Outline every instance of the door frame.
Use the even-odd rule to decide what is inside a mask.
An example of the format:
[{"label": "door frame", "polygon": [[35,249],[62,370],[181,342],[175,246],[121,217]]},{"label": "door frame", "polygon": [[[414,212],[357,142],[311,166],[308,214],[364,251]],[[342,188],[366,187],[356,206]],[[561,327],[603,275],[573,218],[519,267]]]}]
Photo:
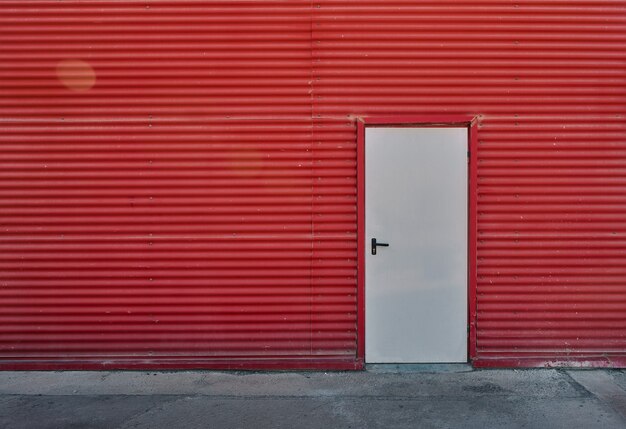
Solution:
[{"label": "door frame", "polygon": [[468,235],[467,239],[468,247],[468,271],[467,275],[468,299],[468,354],[468,361],[472,362],[476,356],[476,295],[477,273],[477,152],[478,145],[477,132],[478,118],[473,115],[391,115],[387,116],[369,116],[357,118],[357,366],[362,370],[365,366],[365,255],[366,248],[365,225],[365,132],[368,127],[462,127],[468,128]]}]

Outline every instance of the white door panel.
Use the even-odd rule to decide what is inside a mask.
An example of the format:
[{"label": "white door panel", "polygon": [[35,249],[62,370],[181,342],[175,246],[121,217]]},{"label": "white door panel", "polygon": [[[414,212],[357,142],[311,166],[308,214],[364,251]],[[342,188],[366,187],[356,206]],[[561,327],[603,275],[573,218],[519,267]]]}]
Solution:
[{"label": "white door panel", "polygon": [[[467,128],[389,128],[376,127],[365,129],[365,267],[365,331],[366,363],[463,362],[467,361],[467,147]],[[376,256],[371,253],[371,238],[388,243],[390,247],[378,247]]]}]

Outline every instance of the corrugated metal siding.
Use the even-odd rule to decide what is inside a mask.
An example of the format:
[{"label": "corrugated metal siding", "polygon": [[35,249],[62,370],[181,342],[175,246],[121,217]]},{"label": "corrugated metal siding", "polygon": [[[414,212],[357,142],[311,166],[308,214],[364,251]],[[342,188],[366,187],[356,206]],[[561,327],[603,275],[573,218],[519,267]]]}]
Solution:
[{"label": "corrugated metal siding", "polygon": [[[0,1],[0,164],[1,246],[0,355],[7,360],[18,359],[110,362],[185,357],[215,359],[355,359],[355,271],[347,261],[354,258],[354,239],[342,230],[352,231],[354,220],[343,213],[354,205],[351,183],[338,175],[353,175],[340,150],[313,150],[311,111],[311,22],[309,1],[244,2],[154,1]],[[312,154],[332,163],[318,165]],[[324,198],[317,201],[313,188]]]},{"label": "corrugated metal siding", "polygon": [[0,234],[0,356],[6,359],[139,361],[189,357],[204,359],[355,359],[356,298],[355,117],[359,115],[463,113],[479,116],[478,354],[481,360],[534,358],[549,362],[585,362],[588,358],[626,356],[626,54],[626,1],[361,1],[306,1],[169,1],[0,1]]},{"label": "corrugated metal siding", "polygon": [[[320,1],[314,7],[314,117],[335,120],[338,133],[347,115],[404,114],[473,114],[479,116],[478,212],[477,357],[484,362],[497,357],[504,365],[516,365],[575,362],[582,365],[599,356],[609,360],[626,355],[626,50],[626,1],[442,1]],[[344,147],[354,147],[354,130],[343,138]]]}]

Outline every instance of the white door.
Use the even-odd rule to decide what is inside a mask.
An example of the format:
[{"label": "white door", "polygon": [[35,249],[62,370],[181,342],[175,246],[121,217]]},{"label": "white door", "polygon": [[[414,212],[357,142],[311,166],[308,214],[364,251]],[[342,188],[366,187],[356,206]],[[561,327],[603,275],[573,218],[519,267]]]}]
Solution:
[{"label": "white door", "polygon": [[[365,360],[369,363],[442,363],[467,362],[467,253],[468,133],[466,128],[388,127],[367,127],[365,134],[365,231],[366,235],[365,266]],[[388,246],[377,245],[373,255],[373,239]]]}]

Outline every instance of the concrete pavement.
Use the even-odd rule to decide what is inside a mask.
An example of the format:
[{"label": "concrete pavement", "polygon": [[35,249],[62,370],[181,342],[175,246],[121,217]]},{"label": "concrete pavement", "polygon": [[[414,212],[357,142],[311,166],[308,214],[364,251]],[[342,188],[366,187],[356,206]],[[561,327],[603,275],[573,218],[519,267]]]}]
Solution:
[{"label": "concrete pavement", "polygon": [[0,372],[0,428],[24,429],[63,428],[168,428],[360,428],[604,428],[626,428],[626,372],[619,370],[473,370],[466,366],[418,367],[407,372],[406,368],[379,367],[363,372],[289,372],[279,373],[182,371],[174,372]]}]

